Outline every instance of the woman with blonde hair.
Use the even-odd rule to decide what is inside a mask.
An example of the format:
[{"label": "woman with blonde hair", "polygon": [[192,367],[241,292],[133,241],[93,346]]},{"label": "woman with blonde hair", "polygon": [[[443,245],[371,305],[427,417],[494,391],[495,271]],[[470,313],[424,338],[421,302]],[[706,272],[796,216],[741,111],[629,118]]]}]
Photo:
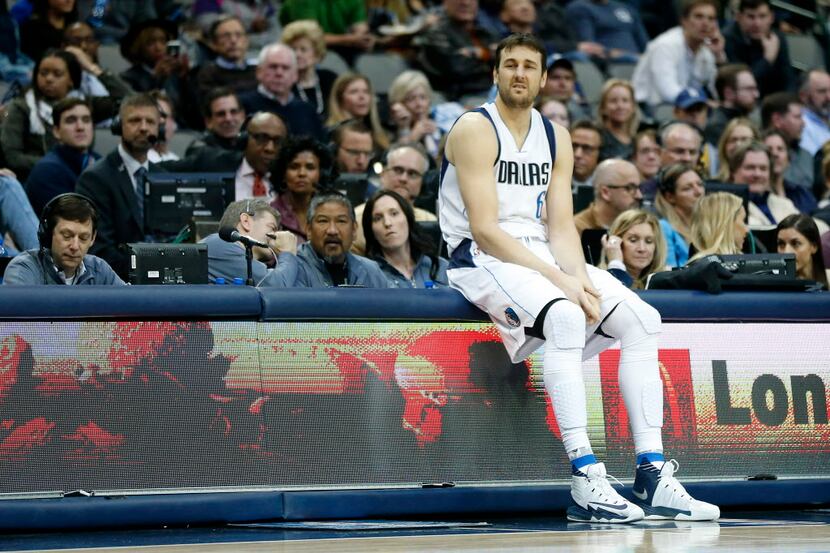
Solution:
[{"label": "woman with blonde hair", "polygon": [[639,116],[633,88],[630,82],[622,79],[608,79],[602,89],[598,107],[598,113],[602,130],[602,146],[600,150],[600,160],[611,158],[629,159],[633,152],[634,137],[639,126]]},{"label": "woman with blonde hair", "polygon": [[601,266],[607,267],[608,271],[629,288],[643,289],[649,274],[665,270],[666,245],[658,219],[651,213],[638,209],[630,209],[617,216],[609,229],[608,234],[602,237],[603,255]]},{"label": "woman with blonde hair", "polygon": [[661,218],[660,223],[666,239],[668,252],[667,265],[673,267],[684,266],[688,259],[688,253],[691,236],[690,227],[695,206],[705,191],[703,177],[692,165],[681,163],[669,165],[657,174],[657,193],[655,197],[655,209]]},{"label": "woman with blonde hair", "polygon": [[729,158],[740,146],[761,140],[760,139],[760,134],[756,126],[748,118],[742,117],[738,117],[733,119],[728,123],[723,132],[718,143],[717,152],[717,159],[712,161],[711,170],[711,174],[715,175],[717,179],[723,182],[728,182],[729,178]]},{"label": "woman with blonde hair", "polygon": [[689,261],[692,262],[707,255],[740,254],[748,231],[746,220],[747,213],[742,201],[738,196],[724,192],[718,192],[703,197],[698,202],[693,212],[691,228],[691,240],[697,252]]},{"label": "woman with blonde hair", "polygon": [[337,76],[335,72],[328,69],[316,67],[326,55],[326,48],[323,30],[316,20],[297,20],[284,27],[280,40],[294,51],[297,59],[298,81],[294,86],[293,91],[300,99],[314,106],[318,115],[324,120],[327,113],[327,102]]},{"label": "woman with blonde hair", "polygon": [[443,134],[433,118],[432,107],[432,89],[426,76],[423,72],[415,70],[409,70],[401,73],[393,81],[388,92],[388,99],[390,106],[390,118],[396,129],[396,142],[412,142],[421,144],[434,160],[437,156],[439,145]]},{"label": "woman with blonde hair", "polygon": [[381,124],[378,112],[376,99],[370,81],[366,76],[353,72],[349,72],[341,75],[336,79],[329,97],[328,106],[329,115],[326,124],[330,129],[347,120],[354,119],[363,121],[371,129],[375,148],[382,151],[388,148],[390,141]]}]

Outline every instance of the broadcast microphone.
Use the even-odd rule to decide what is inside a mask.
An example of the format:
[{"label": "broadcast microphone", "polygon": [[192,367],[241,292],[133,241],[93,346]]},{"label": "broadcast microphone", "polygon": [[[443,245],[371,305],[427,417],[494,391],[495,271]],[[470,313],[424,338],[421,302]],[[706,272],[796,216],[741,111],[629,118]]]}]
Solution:
[{"label": "broadcast microphone", "polygon": [[153,146],[157,144],[159,142],[159,138],[158,136],[153,134],[149,134],[147,137],[147,141]]},{"label": "broadcast microphone", "polygon": [[223,227],[218,232],[219,237],[225,241],[230,242],[240,242],[245,245],[251,247],[256,246],[265,248],[269,248],[269,245],[248,236],[242,234],[232,227]]}]

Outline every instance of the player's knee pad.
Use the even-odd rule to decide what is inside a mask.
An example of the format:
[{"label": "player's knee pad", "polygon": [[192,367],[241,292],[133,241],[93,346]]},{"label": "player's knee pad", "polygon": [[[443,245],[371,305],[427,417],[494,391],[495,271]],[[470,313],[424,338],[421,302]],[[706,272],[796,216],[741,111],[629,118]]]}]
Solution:
[{"label": "player's knee pad", "polygon": [[644,417],[647,424],[653,427],[662,427],[663,421],[663,386],[662,382],[659,378],[650,380],[643,383],[641,394],[641,403]]},{"label": "player's knee pad", "polygon": [[571,378],[554,384],[549,387],[555,413],[556,421],[561,431],[578,428],[583,428],[587,426],[587,415],[584,384],[581,378]]},{"label": "player's knee pad", "polygon": [[614,335],[619,337],[628,329],[637,324],[645,333],[650,335],[657,334],[661,331],[661,318],[659,312],[653,307],[638,298],[627,299],[620,303],[607,318],[603,326],[608,329],[614,328]]},{"label": "player's knee pad", "polygon": [[555,347],[562,349],[584,348],[585,342],[586,319],[582,308],[569,300],[563,299],[553,303],[548,310],[544,322],[544,333],[547,341],[552,341]]}]

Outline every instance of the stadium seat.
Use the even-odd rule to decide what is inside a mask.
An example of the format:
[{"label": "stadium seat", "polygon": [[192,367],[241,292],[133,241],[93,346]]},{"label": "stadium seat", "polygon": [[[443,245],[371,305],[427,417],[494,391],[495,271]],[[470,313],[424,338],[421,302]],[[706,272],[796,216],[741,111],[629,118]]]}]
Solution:
[{"label": "stadium seat", "polygon": [[608,66],[608,71],[609,77],[630,81],[632,77],[635,68],[635,64],[629,63],[610,63]]},{"label": "stadium seat", "polygon": [[587,101],[592,104],[596,104],[600,97],[601,91],[605,78],[599,69],[593,63],[587,62],[575,62],[573,63],[577,79],[581,87]]},{"label": "stadium seat", "polygon": [[810,35],[802,35],[784,34],[789,50],[791,65],[795,68],[802,71],[807,71],[818,68],[825,68],[824,56],[821,47],[815,38]]},{"label": "stadium seat", "polygon": [[174,153],[183,158],[187,147],[192,143],[194,139],[201,135],[195,131],[180,130],[175,133],[174,134],[168,145],[169,150]]},{"label": "stadium seat", "polygon": [[101,156],[105,156],[117,148],[120,142],[120,136],[113,135],[109,128],[95,128],[95,137],[93,145],[93,150]]},{"label": "stadium seat", "polygon": [[99,47],[98,54],[99,64],[105,69],[106,69],[117,75],[131,66],[129,61],[122,57],[118,44],[103,44]]},{"label": "stadium seat", "polygon": [[389,53],[372,53],[368,54],[363,54],[357,57],[355,64],[356,71],[368,77],[376,93],[386,93],[394,79],[401,73],[409,68],[404,59],[400,55]]},{"label": "stadium seat", "polygon": [[350,67],[341,56],[332,50],[328,50],[326,55],[322,61],[318,65],[318,67],[328,69],[339,75],[340,74],[350,71]]}]

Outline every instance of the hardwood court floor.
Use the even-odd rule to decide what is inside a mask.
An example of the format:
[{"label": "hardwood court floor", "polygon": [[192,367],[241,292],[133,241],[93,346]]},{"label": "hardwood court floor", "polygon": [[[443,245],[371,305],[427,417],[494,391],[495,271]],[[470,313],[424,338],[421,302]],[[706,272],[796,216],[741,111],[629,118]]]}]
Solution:
[{"label": "hardwood court floor", "polygon": [[0,536],[0,550],[106,553],[179,553],[339,552],[527,552],[558,551],[581,552],[726,552],[830,552],[830,510],[794,512],[728,513],[717,523],[645,522],[622,526],[565,523],[558,517],[491,520],[488,526],[465,529],[454,529],[449,533],[440,533],[436,530],[359,532],[246,529],[240,528],[106,532],[77,534],[26,536]]}]

